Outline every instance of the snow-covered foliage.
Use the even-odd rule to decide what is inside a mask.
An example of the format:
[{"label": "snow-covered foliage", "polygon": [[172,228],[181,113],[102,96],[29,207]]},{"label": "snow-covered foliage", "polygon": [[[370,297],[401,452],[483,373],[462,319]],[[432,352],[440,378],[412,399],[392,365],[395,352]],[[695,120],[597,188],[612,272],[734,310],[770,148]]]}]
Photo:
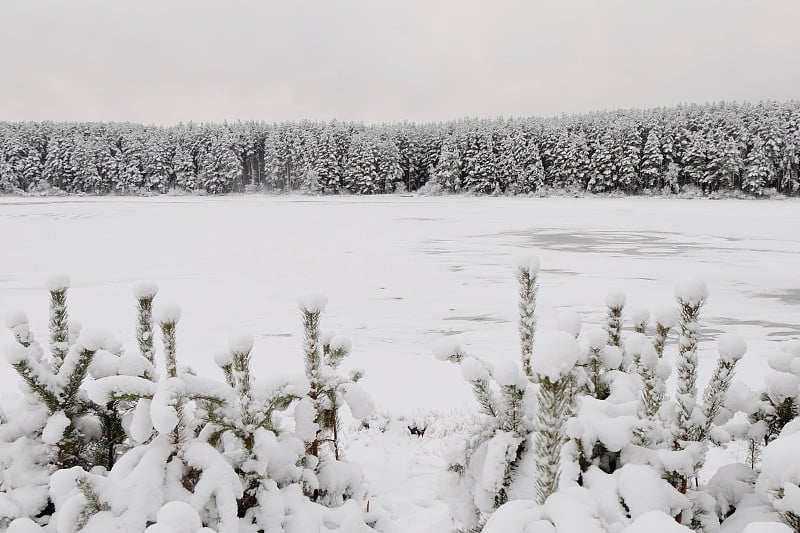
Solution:
[{"label": "snow-covered foliage", "polygon": [[260,188],[287,191],[370,194],[398,191],[458,192],[531,194],[554,188],[595,192],[676,192],[698,188],[706,195],[728,190],[760,195],[771,193],[796,194],[800,188],[800,106],[797,101],[735,104],[727,103],[596,113],[556,118],[465,120],[436,124],[393,124],[371,125],[342,122],[318,122],[191,124],[165,128],[124,123],[0,123],[0,192],[56,191],[95,193],[163,193],[175,189],[189,192],[204,191],[214,194]]},{"label": "snow-covered foliage", "polygon": [[[412,441],[438,438],[434,461],[441,467],[438,488],[456,527],[471,532],[589,531],[623,533],[658,531],[725,533],[800,531],[800,341],[783,342],[765,356],[770,371],[757,391],[734,382],[734,371],[749,347],[742,338],[724,332],[711,340],[718,354],[708,383],[699,383],[697,367],[701,343],[710,342],[700,323],[709,293],[702,279],[684,279],[675,284],[675,304],[627,311],[624,292],[608,294],[602,324],[586,324],[579,314],[563,309],[552,320],[540,320],[536,313],[540,276],[539,259],[529,255],[517,262],[520,355],[488,361],[445,339],[434,346],[435,358],[455,364],[477,400],[477,410],[455,420],[432,414],[394,420],[374,414],[374,403],[360,385],[363,370],[341,370],[352,348],[349,338],[321,330],[327,299],[314,293],[301,297],[303,374],[261,379],[250,370],[258,346],[252,335],[237,333],[213,356],[221,374],[218,380],[197,376],[179,360],[180,307],[156,303],[157,289],[152,283],[136,286],[135,350],[126,350],[106,332],[80,330],[68,312],[69,279],[56,277],[49,283],[50,309],[45,350],[22,312],[6,316],[11,342],[2,352],[20,379],[20,395],[4,397],[0,410],[0,531],[21,533],[134,532],[165,533],[349,532],[396,531],[389,515],[367,483],[371,474],[345,458],[359,460],[345,444],[354,433],[363,441],[388,432]],[[749,452],[743,463],[721,466],[706,457],[714,446]],[[387,464],[395,460],[378,446],[371,453]]]},{"label": "snow-covered foliage", "polygon": [[[490,365],[451,344],[437,347],[437,358],[460,364],[464,378],[471,384],[482,414],[465,438],[455,443],[446,458],[450,469],[442,475],[441,492],[450,505],[453,518],[464,531],[504,532],[511,531],[707,531],[741,531],[749,522],[782,520],[797,531],[800,496],[796,468],[786,466],[800,462],[796,440],[800,349],[791,341],[768,359],[775,374],[767,379],[766,389],[761,395],[731,386],[735,367],[748,348],[743,339],[730,333],[718,336],[718,362],[709,383],[699,392],[697,381],[697,349],[701,334],[700,313],[709,293],[702,279],[682,279],[675,284],[676,306],[653,312],[642,309],[630,313],[632,333],[624,333],[625,294],[616,291],[607,297],[607,320],[603,327],[582,331],[579,316],[561,313],[555,321],[559,331],[538,333],[533,330],[536,289],[520,272],[519,265],[521,362],[530,361],[531,373],[523,374],[511,363]],[[734,439],[767,444],[763,462],[721,468],[705,486],[698,482],[710,446],[724,446]],[[664,353],[673,327],[677,329],[675,361],[676,391],[671,395],[666,381],[674,372]],[[509,426],[509,419],[523,422]]]},{"label": "snow-covered foliage", "polygon": [[[153,308],[157,287],[144,283],[134,289],[137,305],[136,339],[140,353],[127,352],[105,332],[77,334],[70,326],[66,298],[69,281],[60,278],[47,284],[51,293],[50,354],[44,354],[22,313],[11,314],[6,321],[15,341],[3,353],[22,379],[22,396],[13,403],[4,402],[0,422],[0,530],[55,533],[98,532],[199,533],[345,531],[391,531],[391,526],[382,510],[365,500],[368,491],[359,467],[340,458],[337,436],[343,404],[348,406],[353,418],[369,417],[373,409],[371,398],[356,382],[364,373],[357,370],[344,377],[335,371],[351,348],[349,339],[339,336],[321,337],[317,326],[325,304],[324,296],[301,300],[306,330],[305,351],[308,375],[257,380],[249,368],[254,338],[243,334],[231,336],[226,353],[215,358],[224,374],[224,382],[201,378],[179,364],[177,337],[181,308],[170,304]],[[154,334],[157,325],[162,337],[163,372],[156,371]]]}]

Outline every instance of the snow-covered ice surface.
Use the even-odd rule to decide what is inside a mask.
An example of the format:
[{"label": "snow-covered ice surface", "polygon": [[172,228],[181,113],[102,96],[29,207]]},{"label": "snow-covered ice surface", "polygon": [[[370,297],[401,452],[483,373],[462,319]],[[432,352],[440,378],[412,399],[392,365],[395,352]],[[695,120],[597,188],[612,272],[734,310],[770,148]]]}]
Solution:
[{"label": "snow-covered ice surface", "polygon": [[[605,295],[620,288],[626,293],[625,327],[631,327],[630,310],[646,307],[655,312],[674,301],[674,281],[687,276],[703,277],[711,294],[701,316],[700,384],[704,384],[713,368],[719,332],[735,332],[747,340],[748,352],[739,364],[737,379],[754,384],[763,378],[770,341],[800,338],[800,201],[771,201],[623,199],[557,199],[369,197],[325,198],[248,196],[215,198],[0,198],[0,315],[24,309],[41,343],[47,340],[47,279],[60,274],[71,276],[70,315],[87,327],[110,329],[131,350],[135,350],[135,284],[152,280],[160,286],[155,306],[176,302],[182,310],[178,333],[179,362],[207,375],[219,375],[213,354],[226,346],[231,333],[251,332],[255,339],[252,364],[256,375],[269,376],[302,371],[302,332],[297,301],[310,290],[328,295],[322,328],[352,338],[353,352],[344,365],[366,369],[363,387],[371,393],[379,410],[410,414],[415,408],[450,410],[474,406],[470,389],[455,367],[432,357],[431,348],[444,335],[491,362],[518,358],[515,262],[522,253],[535,252],[541,260],[538,331],[555,329],[558,312],[569,309],[578,313],[586,329],[596,326],[605,314]],[[403,531],[447,531],[440,502],[403,508],[403,497],[416,492],[424,502],[435,496],[435,443],[408,445],[394,431],[374,442],[403,458],[391,465],[359,437],[353,444],[351,459],[366,463],[368,479],[383,479],[373,491],[401,520]],[[0,386],[7,390],[13,373],[8,366],[0,372]],[[675,344],[671,337],[665,357],[674,358]],[[415,471],[419,475],[409,489],[402,488]]]}]

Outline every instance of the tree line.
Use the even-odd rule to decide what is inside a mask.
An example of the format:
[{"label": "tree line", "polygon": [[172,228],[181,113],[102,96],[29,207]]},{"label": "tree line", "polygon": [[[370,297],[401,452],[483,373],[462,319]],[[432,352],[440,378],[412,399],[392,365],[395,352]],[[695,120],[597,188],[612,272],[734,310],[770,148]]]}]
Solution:
[{"label": "tree line", "polygon": [[126,123],[0,122],[0,192],[35,192],[55,188],[68,193],[115,194],[165,193],[174,190],[216,194],[251,190],[298,191],[332,194],[374,194],[425,189],[431,192],[470,192],[478,194],[524,194],[551,189],[626,193],[677,192],[689,185],[707,194],[728,189],[758,195],[774,192],[795,196],[800,188],[800,101],[752,103],[721,103],[640,110],[624,110],[547,118],[465,119],[443,123],[402,123],[369,125],[351,122],[244,122],[213,124],[190,123],[167,127]]}]

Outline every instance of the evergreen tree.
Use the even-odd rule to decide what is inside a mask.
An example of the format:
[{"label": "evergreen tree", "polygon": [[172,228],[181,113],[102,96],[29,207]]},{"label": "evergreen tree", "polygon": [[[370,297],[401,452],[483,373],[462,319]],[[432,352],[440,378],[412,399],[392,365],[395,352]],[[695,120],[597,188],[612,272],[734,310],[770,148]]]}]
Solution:
[{"label": "evergreen tree", "polygon": [[627,192],[634,192],[640,189],[640,179],[639,168],[641,161],[641,154],[642,150],[641,141],[638,131],[635,125],[631,125],[626,130],[622,138],[622,143],[619,149],[618,172],[618,187]]},{"label": "evergreen tree", "polygon": [[458,144],[452,136],[448,136],[443,143],[437,166],[433,172],[432,179],[442,190],[452,193],[458,192],[461,188],[461,155],[458,148]]},{"label": "evergreen tree", "polygon": [[613,138],[611,132],[606,130],[595,146],[591,157],[590,166],[590,178],[587,184],[587,190],[594,192],[603,192],[612,190],[617,180],[617,169],[615,161],[615,154]]},{"label": "evergreen tree", "polygon": [[199,164],[198,180],[206,191],[213,194],[223,193],[232,190],[235,183],[241,180],[242,170],[242,164],[231,148],[232,139],[227,135],[220,138],[213,138],[209,147],[200,155]]},{"label": "evergreen tree", "polygon": [[176,146],[171,167],[174,173],[176,186],[183,190],[190,191],[195,191],[198,187],[198,180],[194,160],[190,150],[183,142],[179,142]]},{"label": "evergreen tree", "polygon": [[648,135],[644,147],[642,157],[642,166],[641,173],[644,185],[648,188],[655,189],[660,189],[663,185],[662,177],[664,170],[663,164],[665,159],[661,151],[660,140],[655,131],[651,130]]},{"label": "evergreen tree", "polygon": [[401,169],[399,162],[400,156],[396,145],[391,139],[383,138],[377,141],[374,147],[375,169],[378,185],[378,192],[383,193],[394,191],[396,184],[400,181]]},{"label": "evergreen tree", "polygon": [[323,191],[333,193],[338,192],[342,177],[342,172],[337,154],[336,143],[333,136],[327,127],[323,131],[318,148],[317,157],[313,166],[314,171],[318,177],[320,185]]},{"label": "evergreen tree", "polygon": [[379,177],[377,173],[374,139],[365,133],[353,138],[350,147],[344,172],[345,183],[348,190],[353,193],[360,194],[374,194],[379,192]]},{"label": "evergreen tree", "polygon": [[765,154],[761,140],[756,138],[752,147],[746,158],[743,181],[743,189],[748,192],[759,195],[763,193],[764,186],[773,181],[774,170],[770,161]]}]

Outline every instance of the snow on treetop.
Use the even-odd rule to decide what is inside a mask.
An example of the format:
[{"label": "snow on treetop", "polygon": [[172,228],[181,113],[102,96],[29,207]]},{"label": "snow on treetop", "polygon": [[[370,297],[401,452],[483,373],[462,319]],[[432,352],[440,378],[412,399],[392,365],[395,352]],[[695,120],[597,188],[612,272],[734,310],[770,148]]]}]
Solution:
[{"label": "snow on treetop", "polygon": [[676,299],[684,303],[695,306],[704,302],[708,297],[709,293],[705,281],[699,278],[693,277],[685,277],[678,280],[675,284],[674,292]]},{"label": "snow on treetop", "polygon": [[435,358],[439,360],[445,361],[449,360],[457,362],[463,357],[463,353],[458,343],[448,338],[443,338],[435,343],[432,348],[432,352]]},{"label": "snow on treetop", "polygon": [[26,314],[22,311],[15,311],[8,313],[5,317],[5,323],[8,328],[13,329],[18,326],[24,324],[28,323],[28,318]]},{"label": "snow on treetop", "polygon": [[347,337],[343,335],[336,335],[330,339],[329,346],[331,350],[344,352],[345,353],[350,353],[352,346],[351,340]]},{"label": "snow on treetop", "polygon": [[608,341],[608,334],[606,330],[599,328],[595,328],[590,330],[586,334],[586,339],[590,347],[594,350],[599,350],[606,346]]},{"label": "snow on treetop", "polygon": [[103,347],[109,337],[109,333],[102,329],[91,329],[82,331],[77,341],[77,343],[85,349],[91,351],[96,351]]},{"label": "snow on treetop", "polygon": [[245,354],[251,351],[254,343],[254,339],[252,335],[248,333],[238,333],[230,335],[228,343],[229,350],[233,353],[238,353]]},{"label": "snow on treetop", "polygon": [[601,352],[601,361],[605,369],[617,369],[622,362],[622,351],[618,346],[604,346]]},{"label": "snow on treetop", "polygon": [[517,258],[516,263],[516,267],[520,270],[529,274],[527,275],[533,276],[537,275],[540,269],[540,262],[538,256],[534,254],[526,254]]},{"label": "snow on treetop", "polygon": [[318,293],[304,293],[298,300],[298,304],[301,309],[307,312],[314,313],[321,313],[324,311],[327,304],[327,298],[324,294]]},{"label": "snow on treetop", "polygon": [[654,318],[656,322],[666,328],[672,328],[678,323],[679,317],[679,311],[672,305],[670,306],[664,306],[657,309],[654,313]]},{"label": "snow on treetop", "polygon": [[577,337],[580,332],[582,323],[580,316],[576,312],[569,310],[559,312],[556,318],[556,328],[560,331],[568,333],[574,337]]},{"label": "snow on treetop", "polygon": [[786,399],[797,395],[800,391],[800,377],[786,372],[774,372],[766,375],[765,382],[768,394],[774,403],[781,403]]},{"label": "snow on treetop", "polygon": [[647,322],[650,318],[650,310],[645,307],[635,307],[631,312],[631,320],[636,324]]},{"label": "snow on treetop", "polygon": [[175,304],[165,304],[160,306],[157,312],[157,321],[160,323],[174,323],[179,321],[181,317],[181,309],[179,305]]},{"label": "snow on treetop", "polygon": [[747,345],[743,338],[736,334],[726,333],[719,337],[718,344],[720,356],[723,359],[727,361],[733,362],[737,361],[743,357],[747,349]]},{"label": "snow on treetop", "polygon": [[642,354],[646,346],[649,342],[647,337],[643,333],[634,332],[627,337],[624,342],[625,352],[632,354]]},{"label": "snow on treetop", "polygon": [[151,298],[155,297],[159,289],[158,285],[152,282],[148,281],[143,281],[138,283],[134,287],[134,295],[137,300],[145,298]]},{"label": "snow on treetop", "polygon": [[233,357],[232,353],[228,350],[219,350],[214,353],[213,357],[215,364],[221,368],[233,364]]},{"label": "snow on treetop", "polygon": [[511,360],[505,359],[496,364],[493,370],[493,376],[498,385],[503,386],[515,386],[520,389],[524,389],[528,382],[527,378],[521,371],[517,364]]},{"label": "snow on treetop", "polygon": [[620,291],[614,291],[607,294],[605,298],[606,305],[611,308],[620,309],[624,307],[626,302],[626,296],[624,292]]},{"label": "snow on treetop", "polygon": [[795,357],[789,352],[782,350],[772,349],[767,355],[767,362],[770,368],[779,372],[791,372],[791,364]]},{"label": "snow on treetop", "polygon": [[662,359],[658,359],[656,367],[656,376],[661,380],[665,381],[671,376],[672,372],[672,365],[666,360]]},{"label": "snow on treetop", "polygon": [[47,279],[45,286],[50,291],[61,291],[69,288],[70,284],[70,277],[65,275],[57,275],[51,277]]},{"label": "snow on treetop", "polygon": [[532,366],[537,375],[548,378],[552,381],[557,381],[571,372],[578,358],[578,346],[576,340],[570,335],[562,331],[554,331],[541,333],[533,344],[533,351]]},{"label": "snow on treetop", "polygon": [[461,369],[464,379],[470,382],[479,381],[488,379],[488,372],[484,365],[479,360],[472,356],[466,356],[461,362]]}]

